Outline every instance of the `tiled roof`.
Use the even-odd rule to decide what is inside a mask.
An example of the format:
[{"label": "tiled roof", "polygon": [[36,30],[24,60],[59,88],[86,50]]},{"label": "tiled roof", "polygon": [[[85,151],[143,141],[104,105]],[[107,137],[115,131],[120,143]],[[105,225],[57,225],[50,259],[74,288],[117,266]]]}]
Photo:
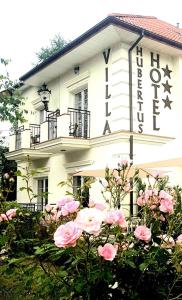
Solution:
[{"label": "tiled roof", "polygon": [[151,16],[145,16],[139,15],[125,14],[111,13],[113,14],[109,14],[109,16],[115,17],[122,21],[127,22],[127,23],[143,29],[168,39],[179,43],[182,43],[182,29],[175,26],[164,21],[160,20],[155,17]]}]

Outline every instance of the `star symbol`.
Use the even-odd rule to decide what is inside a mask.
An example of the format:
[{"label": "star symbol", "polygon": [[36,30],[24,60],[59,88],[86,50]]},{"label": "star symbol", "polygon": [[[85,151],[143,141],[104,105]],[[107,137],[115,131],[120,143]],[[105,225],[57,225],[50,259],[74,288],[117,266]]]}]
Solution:
[{"label": "star symbol", "polygon": [[170,85],[169,84],[167,79],[166,82],[167,83],[162,83],[162,84],[164,87],[164,92],[167,92],[171,94],[171,91],[170,90],[172,86]]},{"label": "star symbol", "polygon": [[162,69],[164,72],[164,78],[166,76],[171,79],[171,75],[169,74],[173,71],[169,69],[167,64],[165,68],[162,68]]},{"label": "star symbol", "polygon": [[162,99],[162,100],[164,103],[164,105],[165,103],[164,108],[168,107],[171,111],[171,103],[174,101],[170,101],[168,96],[167,94],[166,99]]}]

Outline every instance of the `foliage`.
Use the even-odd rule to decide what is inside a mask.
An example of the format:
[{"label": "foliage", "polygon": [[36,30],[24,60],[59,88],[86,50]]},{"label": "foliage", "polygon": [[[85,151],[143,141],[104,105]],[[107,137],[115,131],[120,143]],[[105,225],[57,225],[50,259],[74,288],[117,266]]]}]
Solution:
[{"label": "foliage", "polygon": [[133,188],[127,178],[130,167],[125,163],[120,163],[117,169],[106,171],[106,191],[111,193],[112,203],[99,203],[90,199],[89,207],[83,208],[79,201],[68,195],[58,201],[56,206],[47,205],[45,211],[32,213],[18,208],[14,210],[5,208],[0,217],[0,262],[1,266],[0,297],[7,299],[26,299],[47,299],[63,300],[70,299],[87,299],[144,300],[149,299],[164,300],[181,299],[182,293],[181,289],[182,273],[182,245],[181,192],[179,186],[173,189],[166,186],[166,178],[156,177],[145,182],[145,190],[139,190],[138,183],[141,187],[141,181],[138,175],[139,171],[134,172],[132,181],[138,190],[137,201],[141,218],[125,217],[122,208],[123,194],[130,193]]},{"label": "foliage", "polygon": [[67,42],[58,32],[50,41],[50,45],[45,47],[41,47],[41,48],[36,54],[39,63],[45,60],[54,54],[59,51],[65,46],[68,44],[68,40]]},{"label": "foliage", "polygon": [[40,168],[34,169],[32,167],[32,163],[28,155],[27,157],[27,163],[25,167],[19,167],[19,168],[16,172],[16,176],[21,177],[23,184],[23,185],[24,186],[20,187],[20,191],[26,191],[28,196],[29,202],[30,203],[39,196],[45,197],[49,196],[47,192],[41,193],[41,195],[36,193],[37,194],[35,194],[31,185],[32,178],[36,175],[42,173],[40,172],[44,172],[44,168]]},{"label": "foliage", "polygon": [[0,74],[0,121],[10,121],[13,125],[16,128],[18,121],[23,122],[26,120],[23,117],[23,113],[21,109],[21,107],[23,104],[23,99],[18,88],[19,87],[17,82],[10,79],[9,72],[8,74],[7,68],[9,61],[2,58],[0,60],[0,65],[1,69]]},{"label": "foliage", "polygon": [[8,151],[8,147],[7,147],[2,144],[4,143],[0,141],[0,189],[1,193],[0,198],[4,198],[8,201],[17,199],[16,198],[16,192],[15,194],[16,183],[16,179],[14,175],[14,174],[16,171],[16,162],[14,161],[9,161],[7,160],[5,155]]},{"label": "foliage", "polygon": [[95,182],[95,178],[86,176],[83,179],[83,183],[81,183],[81,175],[80,177],[79,175],[80,183],[78,186],[74,186],[74,177],[69,177],[67,181],[62,181],[58,183],[58,186],[62,187],[66,187],[66,190],[65,195],[70,195],[72,196],[80,202],[81,206],[86,207],[84,206],[88,206],[89,198],[89,188],[91,188],[91,185]]}]

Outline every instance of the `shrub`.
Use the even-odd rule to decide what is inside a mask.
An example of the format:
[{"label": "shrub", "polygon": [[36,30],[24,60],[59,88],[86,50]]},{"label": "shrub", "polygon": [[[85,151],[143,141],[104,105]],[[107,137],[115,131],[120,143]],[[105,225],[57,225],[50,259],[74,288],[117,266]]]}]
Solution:
[{"label": "shrub", "polygon": [[[7,299],[95,299],[137,300],[154,299],[158,300],[181,299],[182,295],[181,287],[182,275],[182,230],[180,188],[167,188],[166,179],[156,176],[153,180],[153,184],[144,185],[138,176],[138,171],[135,172],[131,182],[128,178],[128,164],[121,163],[118,169],[111,171],[107,169],[106,188],[111,194],[110,206],[106,203],[102,205],[96,201],[90,201],[88,207],[82,207],[77,200],[70,196],[66,196],[58,201],[56,206],[47,205],[45,211],[41,213],[30,213],[19,208],[4,212],[0,216],[1,275],[4,279],[0,282],[1,296]],[[136,201],[139,208],[139,218],[125,217],[122,207],[122,201],[125,195],[133,190],[134,186],[137,187],[138,193]]]}]

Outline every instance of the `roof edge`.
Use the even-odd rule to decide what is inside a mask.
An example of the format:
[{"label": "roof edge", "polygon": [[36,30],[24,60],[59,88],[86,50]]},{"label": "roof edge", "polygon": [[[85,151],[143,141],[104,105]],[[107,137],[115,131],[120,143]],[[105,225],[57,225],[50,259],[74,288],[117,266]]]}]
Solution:
[{"label": "roof edge", "polygon": [[110,25],[116,25],[121,27],[127,30],[129,30],[139,34],[143,31],[144,31],[144,35],[148,37],[177,48],[182,49],[182,43],[179,43],[156,34],[144,29],[141,27],[131,24],[119,19],[115,16],[110,15],[104,19],[100,22],[98,23],[87,31],[71,42],[59,51],[54,54],[44,61],[20,77],[20,81],[24,81],[26,80],[52,63],[62,56],[69,52],[95,34],[104,28]]}]

